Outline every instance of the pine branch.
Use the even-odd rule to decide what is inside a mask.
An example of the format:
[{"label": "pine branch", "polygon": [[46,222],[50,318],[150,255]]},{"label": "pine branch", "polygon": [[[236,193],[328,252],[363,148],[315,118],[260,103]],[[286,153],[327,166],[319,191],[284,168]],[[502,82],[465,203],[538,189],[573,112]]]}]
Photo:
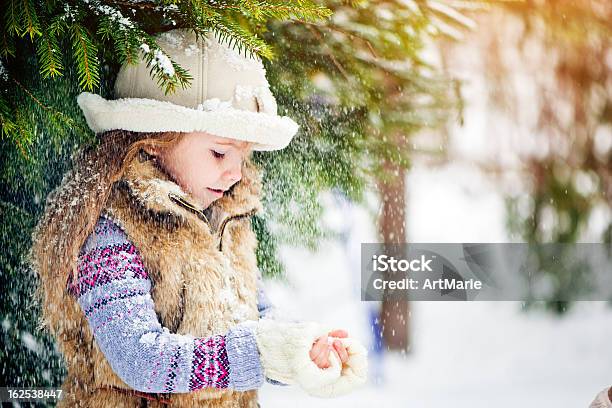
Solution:
[{"label": "pine branch", "polygon": [[123,64],[125,63],[134,64],[138,62],[138,47],[142,42],[137,39],[138,35],[134,35],[133,31],[127,30],[120,27],[107,16],[102,16],[98,27],[97,34],[100,35],[101,39],[106,41],[110,40],[113,44],[118,63]]},{"label": "pine branch", "polygon": [[158,86],[163,87],[165,95],[175,93],[179,85],[183,90],[190,84],[193,79],[189,72],[174,61],[160,48],[153,42],[157,48],[151,50],[150,47],[144,47],[145,52],[144,56],[147,61],[147,67],[151,67],[150,74],[157,82]]},{"label": "pine branch", "polygon": [[0,53],[4,58],[8,58],[9,56],[14,57],[15,57],[15,45],[13,39],[13,37],[9,35],[8,31],[3,31],[2,33],[1,42],[2,40],[1,47],[2,47]]},{"label": "pine branch", "polygon": [[193,78],[187,71],[169,57],[157,44],[154,38],[138,27],[136,23],[123,16],[119,10],[106,5],[102,6],[96,1],[89,2],[94,9],[102,13],[97,33],[105,40],[112,39],[119,63],[137,64],[141,57],[139,52],[143,50],[143,57],[151,69],[150,74],[164,90],[165,94],[174,93],[179,86],[183,89],[190,85]]},{"label": "pine branch", "polygon": [[47,28],[49,32],[49,34],[54,36],[58,38],[65,33],[68,29],[68,24],[66,20],[66,15],[60,15],[51,19],[51,24],[49,24]]},{"label": "pine branch", "polygon": [[[0,95],[0,124],[2,133],[2,137],[7,139],[17,145],[24,157],[29,160],[24,146],[30,146],[35,135],[34,125],[35,121],[33,114],[26,114],[25,107],[16,108],[2,95]],[[51,133],[59,136],[64,135],[69,131],[78,130],[81,134],[85,135],[90,132],[72,118],[61,111],[44,103],[15,78],[11,78],[12,82],[39,108],[45,113],[42,120],[47,123],[44,127]]]},{"label": "pine branch", "polygon": [[[333,12],[328,8],[318,5],[310,1],[276,2],[243,0],[238,4],[224,4],[216,1],[214,5],[209,2],[199,1],[191,1],[193,5],[199,7],[206,7],[213,9],[222,11],[237,12],[256,23],[265,21],[267,19],[285,20],[298,19],[313,21],[329,18]],[[161,7],[153,2],[134,2],[126,0],[116,0],[112,3],[132,9],[151,10],[159,10]],[[177,6],[177,10],[183,10],[186,2],[177,0],[175,1],[162,1],[161,3],[165,5],[173,5]]]},{"label": "pine branch", "polygon": [[0,127],[1,133],[3,138],[7,138],[13,140],[16,130],[16,125],[15,121],[14,114],[11,109],[7,100],[5,100],[4,96],[0,95]]},{"label": "pine branch", "polygon": [[18,137],[15,135],[13,139],[17,145],[23,157],[27,160],[31,160],[25,149],[24,144],[27,146],[31,146],[35,136],[34,126],[34,122],[31,117],[24,114],[22,110],[17,110],[15,113],[16,121],[15,123],[17,131],[18,132],[14,132],[20,136]]},{"label": "pine branch", "polygon": [[307,21],[316,21],[328,18],[332,15],[332,11],[326,7],[317,5],[309,1],[283,2],[255,1],[254,2],[248,1],[236,6],[220,6],[219,9],[235,9],[239,11],[244,15],[251,18],[256,21],[263,21],[268,19],[285,20],[290,20],[297,19]]},{"label": "pine branch", "polygon": [[241,26],[231,21],[222,18],[214,22],[210,20],[209,21],[222,42],[226,40],[228,41],[228,46],[238,50],[238,52],[252,57],[259,56],[269,59],[274,59],[274,54],[272,50],[264,41],[248,31]]},{"label": "pine branch", "polygon": [[20,29],[19,18],[20,14],[19,12],[19,8],[16,4],[17,0],[7,0],[6,7],[4,14],[4,33],[12,35],[19,35],[21,30]]},{"label": "pine branch", "polygon": [[77,69],[79,77],[79,83],[82,88],[89,90],[99,86],[99,63],[97,55],[97,49],[85,27],[75,21],[70,25],[71,37],[73,48],[73,53],[77,63]]},{"label": "pine branch", "polygon": [[57,38],[53,30],[46,29],[43,31],[42,38],[37,43],[37,52],[40,70],[44,78],[50,77],[55,78],[55,76],[62,76],[63,67],[61,61],[61,55]]},{"label": "pine branch", "polygon": [[150,75],[156,80],[158,85],[164,89],[164,94],[174,93],[179,86],[184,89],[189,86],[193,78],[188,71],[170,58],[158,45],[153,37],[141,30],[136,28],[127,29],[123,27],[119,27],[110,19],[106,18],[102,18],[98,31],[98,34],[104,39],[113,41],[117,57],[119,63],[137,64],[140,60],[142,51],[142,57],[146,62],[148,68],[151,68]]},{"label": "pine branch", "polygon": [[99,1],[91,1],[88,4],[93,12],[100,15],[98,26],[97,34],[100,35],[102,40],[112,40],[114,48],[116,52],[117,62],[121,64],[127,63],[135,65],[138,61],[138,47],[149,37],[148,34],[138,28],[138,25],[129,18],[123,16],[119,9],[106,5],[102,5]]},{"label": "pine branch", "polygon": [[[100,44],[109,41],[116,53],[108,54],[119,64],[135,64],[142,60],[146,61],[149,73],[166,94],[188,87],[193,79],[189,72],[174,61],[160,48],[152,34],[170,28],[165,25],[170,21],[175,26],[192,28],[199,36],[214,31],[220,39],[239,52],[270,59],[274,57],[272,50],[258,35],[250,31],[249,27],[258,26],[270,19],[301,19],[305,21],[312,21],[330,16],[332,11],[311,1],[241,0],[218,0],[212,3],[205,0],[163,0],[132,2],[125,0],[74,0],[69,3],[55,0],[5,0],[3,12],[3,31],[0,40],[0,54],[6,58],[16,56],[17,38],[28,35],[34,46],[41,78],[56,78],[64,75],[64,54],[69,51],[73,58],[71,64],[75,69],[80,87],[90,91],[100,86],[100,62],[98,54]],[[11,105],[10,100],[5,94],[0,102],[1,133],[3,138],[9,138],[25,153],[25,146],[33,139],[34,125],[38,120],[34,114]],[[77,126],[73,119],[43,103],[24,87],[18,83],[6,89],[14,93],[18,87],[45,112],[42,119],[54,133],[63,133],[65,129]],[[132,12],[137,9],[152,13],[152,18],[136,18],[136,14],[122,13],[117,4]],[[59,48],[65,39],[71,43],[68,49]],[[162,20],[162,26],[149,26],[150,22]]]},{"label": "pine branch", "polygon": [[7,139],[12,143],[17,146],[22,156],[26,159],[29,159],[23,144],[30,145],[33,138],[32,121],[25,118],[25,115],[20,111],[13,111],[9,103],[5,98],[4,95],[0,95],[0,135],[3,139]]},{"label": "pine branch", "polygon": [[34,4],[34,0],[22,0],[21,16],[23,32],[19,34],[22,37],[29,33],[30,38],[33,42],[35,36],[39,36],[42,35],[39,21],[37,13]]},{"label": "pine branch", "polygon": [[264,41],[234,22],[211,7],[201,0],[192,0],[192,8],[186,11],[191,19],[190,23],[198,31],[203,34],[212,29],[217,33],[220,40],[227,41],[229,47],[237,49],[240,54],[244,51],[245,55],[258,55],[269,59],[273,58],[273,53],[270,47]]}]

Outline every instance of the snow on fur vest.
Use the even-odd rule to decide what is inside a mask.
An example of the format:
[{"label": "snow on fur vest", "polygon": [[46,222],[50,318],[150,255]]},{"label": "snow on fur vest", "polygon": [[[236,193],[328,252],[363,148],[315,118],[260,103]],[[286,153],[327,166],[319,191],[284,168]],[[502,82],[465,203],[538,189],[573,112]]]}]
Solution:
[{"label": "snow on fur vest", "polygon": [[[152,296],[160,323],[172,332],[202,337],[225,333],[229,329],[246,320],[257,320],[257,265],[255,252],[257,241],[251,226],[251,216],[261,209],[260,196],[261,186],[259,172],[252,163],[246,162],[243,168],[243,178],[226,195],[212,204],[209,219],[194,206],[195,200],[181,189],[147,154],[141,151],[128,166],[125,175],[115,183],[103,212],[122,228],[139,251],[153,283]],[[66,321],[78,321],[79,325],[64,330],[66,343],[62,348],[68,362],[68,374],[63,386],[66,393],[77,397],[84,406],[137,406],[141,398],[99,388],[109,386],[129,388],[114,372],[95,342],[75,299],[75,307],[70,308],[72,316],[66,316]],[[241,392],[230,389],[206,388],[195,392],[180,394],[164,394],[173,407],[257,407],[257,390]],[[148,406],[158,406],[156,401]]]}]

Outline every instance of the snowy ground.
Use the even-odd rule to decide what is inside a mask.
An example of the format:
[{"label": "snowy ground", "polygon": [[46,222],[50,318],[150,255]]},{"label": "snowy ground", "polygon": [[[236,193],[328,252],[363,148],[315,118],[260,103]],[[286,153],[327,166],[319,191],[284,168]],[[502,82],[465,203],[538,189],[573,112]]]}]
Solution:
[{"label": "snowy ground", "polygon": [[[606,386],[612,385],[612,310],[600,302],[583,302],[561,319],[542,312],[521,312],[520,302],[412,302],[412,351],[406,356],[387,352],[381,366],[382,377],[376,377],[378,365],[374,359],[370,361],[371,380],[367,387],[350,395],[331,400],[312,398],[296,387],[263,386],[260,399],[261,407],[371,407],[374,403],[378,407],[475,408],[479,407],[566,408],[587,407],[596,394]],[[350,225],[354,226],[348,252],[341,242],[324,243],[317,254],[285,247],[282,252],[288,271],[287,282],[267,281],[267,290],[272,301],[288,315],[319,321],[347,330],[368,345],[371,334],[366,310],[377,303],[360,301],[357,262],[358,242],[377,241],[365,210],[355,210]],[[454,165],[434,171],[416,168],[408,178],[409,235],[414,242],[505,242],[503,203],[495,188],[484,180],[474,183],[476,175],[470,167]],[[349,212],[330,206],[327,219],[341,227],[341,215]]]}]

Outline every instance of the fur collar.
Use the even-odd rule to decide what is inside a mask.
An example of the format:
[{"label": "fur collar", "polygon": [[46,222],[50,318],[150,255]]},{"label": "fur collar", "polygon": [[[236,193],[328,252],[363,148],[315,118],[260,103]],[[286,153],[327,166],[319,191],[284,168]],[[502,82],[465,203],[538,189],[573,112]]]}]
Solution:
[{"label": "fur collar", "polygon": [[154,220],[159,224],[171,229],[195,219],[194,215],[202,221],[206,222],[213,231],[221,230],[230,219],[238,217],[254,215],[262,210],[260,198],[261,188],[261,179],[258,168],[249,160],[245,161],[242,171],[242,179],[226,192],[224,196],[214,202],[206,209],[202,208],[194,197],[182,189],[169,174],[160,167],[154,157],[147,154],[144,150],[140,150],[126,168],[125,172],[121,179],[115,183],[115,187],[128,193],[132,202],[143,215]]}]

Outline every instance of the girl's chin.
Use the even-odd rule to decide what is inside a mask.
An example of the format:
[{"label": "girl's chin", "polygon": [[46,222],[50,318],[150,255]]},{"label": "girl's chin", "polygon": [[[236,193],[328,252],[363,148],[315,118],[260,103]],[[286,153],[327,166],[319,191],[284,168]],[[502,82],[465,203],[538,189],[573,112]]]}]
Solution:
[{"label": "girl's chin", "polygon": [[203,197],[197,197],[196,200],[197,204],[203,209],[205,209],[209,207],[216,199],[210,196],[211,195],[207,195]]}]

